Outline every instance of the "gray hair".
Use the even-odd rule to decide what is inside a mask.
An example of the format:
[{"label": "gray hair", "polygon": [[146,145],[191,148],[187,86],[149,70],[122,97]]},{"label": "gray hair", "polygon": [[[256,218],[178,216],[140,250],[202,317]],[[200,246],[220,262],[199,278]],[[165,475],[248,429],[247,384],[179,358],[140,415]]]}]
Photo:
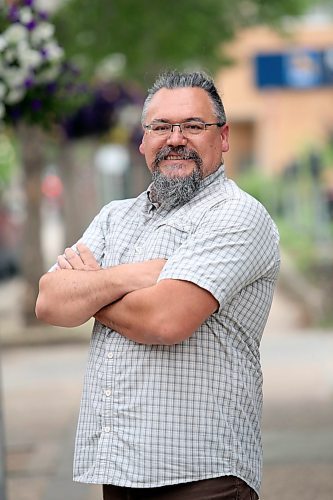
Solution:
[{"label": "gray hair", "polygon": [[213,106],[214,112],[219,122],[226,123],[226,116],[223,104],[215,85],[213,79],[203,72],[195,71],[197,72],[184,72],[173,71],[169,72],[166,72],[162,74],[157,78],[152,87],[148,90],[148,94],[143,106],[142,117],[142,122],[143,124],[147,113],[147,109],[154,95],[163,88],[170,89],[193,87],[201,88],[208,93],[208,94]]}]

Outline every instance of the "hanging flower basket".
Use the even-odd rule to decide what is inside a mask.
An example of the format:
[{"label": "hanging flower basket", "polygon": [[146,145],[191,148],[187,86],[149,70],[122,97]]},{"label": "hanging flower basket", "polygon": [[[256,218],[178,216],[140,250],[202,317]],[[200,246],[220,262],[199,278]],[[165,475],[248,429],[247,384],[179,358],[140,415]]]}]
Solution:
[{"label": "hanging flower basket", "polygon": [[3,9],[0,15],[0,24],[2,31],[0,38],[0,121],[15,124],[19,121],[23,120],[28,123],[49,126],[76,108],[85,93],[85,89],[77,84],[78,72],[65,58],[64,51],[56,39],[54,25],[49,21],[47,13],[37,8],[33,0],[22,0],[19,3]]}]

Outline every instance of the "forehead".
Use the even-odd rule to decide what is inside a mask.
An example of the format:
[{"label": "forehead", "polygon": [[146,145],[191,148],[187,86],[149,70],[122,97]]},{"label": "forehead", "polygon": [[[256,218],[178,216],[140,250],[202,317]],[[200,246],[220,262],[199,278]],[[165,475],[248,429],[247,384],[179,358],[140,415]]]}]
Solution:
[{"label": "forehead", "polygon": [[171,120],[182,120],[190,118],[200,118],[204,120],[214,117],[214,111],[212,102],[207,92],[201,88],[193,87],[169,89],[164,88],[160,89],[152,98],[147,108],[146,120],[150,121],[158,119]]}]

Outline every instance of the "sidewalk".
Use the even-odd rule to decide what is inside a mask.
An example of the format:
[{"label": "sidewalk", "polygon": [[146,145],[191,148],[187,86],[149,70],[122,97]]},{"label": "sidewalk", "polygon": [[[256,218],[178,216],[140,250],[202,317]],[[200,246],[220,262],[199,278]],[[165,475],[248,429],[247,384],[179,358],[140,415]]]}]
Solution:
[{"label": "sidewalk", "polygon": [[[3,398],[6,427],[8,482],[8,500],[100,500],[100,487],[75,484],[71,479],[73,444],[84,370],[87,355],[90,324],[76,330],[59,329],[48,327],[23,331],[14,310],[21,284],[16,281],[0,287],[0,314],[2,346]],[[292,302],[279,291],[275,298],[269,321],[263,339],[261,353],[265,384],[264,388],[265,400],[263,424],[264,458],[264,479],[260,500],[332,500],[333,478],[333,332],[301,329],[302,315]]]},{"label": "sidewalk", "polygon": [[261,500],[332,500],[333,496],[333,331],[314,329],[305,329],[301,327],[304,317],[303,313],[295,308],[289,298],[277,292],[261,346],[261,352],[264,382],[263,442],[264,448],[264,470]]}]

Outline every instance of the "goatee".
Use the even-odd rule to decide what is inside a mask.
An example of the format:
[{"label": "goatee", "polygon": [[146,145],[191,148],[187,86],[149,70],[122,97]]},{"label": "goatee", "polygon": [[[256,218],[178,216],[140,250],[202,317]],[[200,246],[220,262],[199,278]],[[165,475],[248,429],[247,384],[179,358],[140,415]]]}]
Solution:
[{"label": "goatee", "polygon": [[[170,209],[183,204],[192,199],[200,187],[203,176],[202,171],[202,159],[195,151],[182,146],[172,147],[166,146],[158,152],[152,166],[152,185],[151,192],[153,201],[160,203],[166,209]],[[181,164],[181,160],[193,160],[195,164],[193,171],[187,176],[169,176],[160,172],[159,167],[160,162],[173,154],[177,155]]]}]

